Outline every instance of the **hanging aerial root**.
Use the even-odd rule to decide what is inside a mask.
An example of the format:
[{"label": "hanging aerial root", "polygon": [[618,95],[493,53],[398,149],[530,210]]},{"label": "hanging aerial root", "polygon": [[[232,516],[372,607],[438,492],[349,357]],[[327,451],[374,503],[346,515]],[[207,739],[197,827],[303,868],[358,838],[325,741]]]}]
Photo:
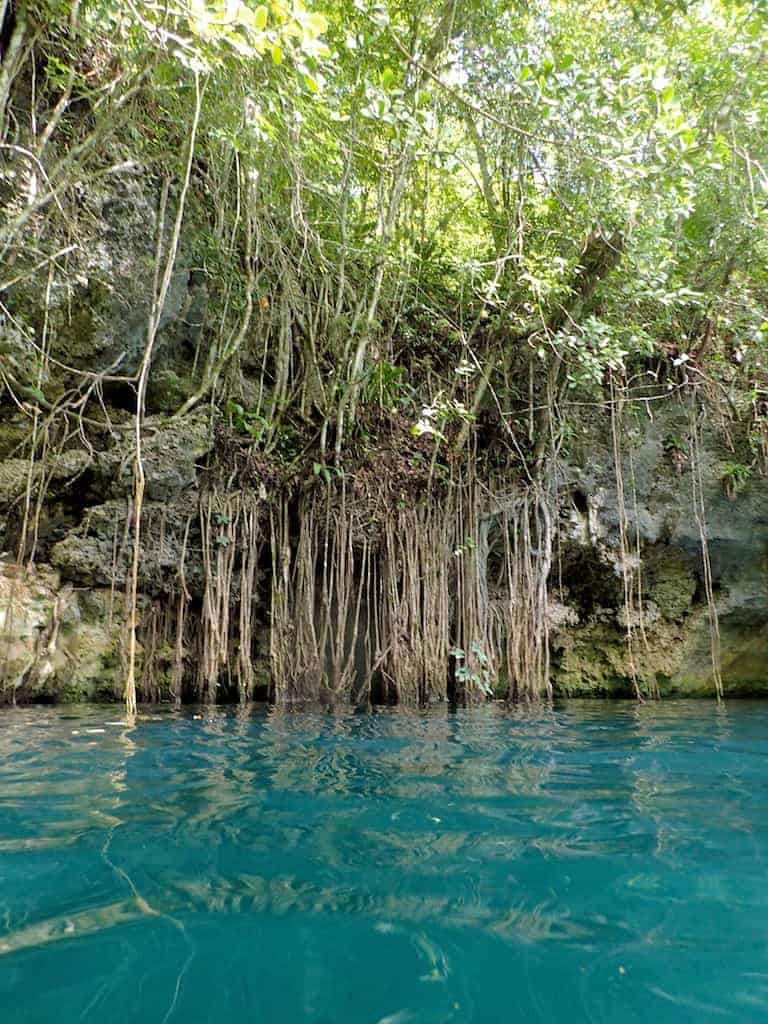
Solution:
[{"label": "hanging aerial root", "polygon": [[552,522],[546,495],[539,485],[527,487],[524,492],[496,502],[496,516],[501,535],[501,554],[499,574],[494,591],[498,595],[491,603],[491,646],[495,651],[500,673],[506,678],[508,701],[551,700],[548,582],[552,564],[553,538]]},{"label": "hanging aerial root", "polygon": [[478,485],[474,473],[470,471],[465,479],[459,482],[453,511],[454,525],[453,555],[455,570],[455,603],[453,628],[454,688],[455,699],[466,704],[479,703],[491,694],[500,659],[490,636],[488,585],[487,575],[490,522],[482,507]]},{"label": "hanging aerial root", "polygon": [[635,593],[634,574],[635,568],[639,572],[639,556],[635,567],[631,561],[629,542],[629,526],[626,505],[624,480],[621,451],[621,434],[623,426],[623,388],[617,388],[613,375],[610,377],[610,402],[611,432],[619,518],[620,563],[622,576],[625,620],[625,641],[630,672],[635,697],[638,701],[643,701],[637,668],[634,626],[636,616],[634,604]]},{"label": "hanging aerial root", "polygon": [[356,665],[363,597],[368,590],[371,570],[370,547],[365,539],[356,545],[354,524],[347,503],[346,486],[342,483],[339,494],[334,494],[329,485],[298,500],[298,535],[294,547],[291,529],[290,501],[287,497],[271,512],[271,539],[273,559],[271,612],[271,662],[275,702],[280,704],[300,700],[347,701],[369,682],[365,668]]},{"label": "hanging aerial root", "polygon": [[717,701],[722,700],[724,694],[721,667],[721,645],[718,613],[714,592],[712,571],[707,534],[701,456],[701,446],[700,431],[695,406],[692,406],[690,416],[691,454],[692,499],[694,516],[699,530],[701,546],[703,575],[709,622],[710,650],[713,678]]},{"label": "hanging aerial root", "polygon": [[260,499],[255,495],[243,492],[221,494],[215,488],[200,500],[200,523],[205,586],[203,596],[201,619],[201,655],[200,674],[202,697],[209,702],[215,702],[222,677],[235,682],[241,702],[252,698],[254,682],[253,660],[254,650],[253,624],[256,602],[257,567],[263,540]]},{"label": "hanging aerial root", "polygon": [[450,560],[452,556],[450,531],[451,506],[442,507],[430,501],[413,508],[401,510],[385,524],[381,558],[381,606],[375,650],[381,653],[382,699],[412,706],[448,699],[448,656],[451,634]]}]

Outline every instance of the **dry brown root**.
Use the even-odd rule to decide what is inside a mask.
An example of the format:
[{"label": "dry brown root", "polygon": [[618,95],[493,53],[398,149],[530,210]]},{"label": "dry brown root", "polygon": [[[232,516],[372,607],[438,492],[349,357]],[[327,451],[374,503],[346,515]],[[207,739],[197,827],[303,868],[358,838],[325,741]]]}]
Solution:
[{"label": "dry brown root", "polygon": [[203,699],[215,703],[222,674],[235,681],[241,702],[249,700],[253,693],[253,624],[255,609],[257,568],[263,540],[260,500],[256,495],[238,492],[223,495],[214,489],[200,501],[200,522],[205,585],[201,617],[202,646],[200,671]]},{"label": "dry brown root", "polygon": [[538,487],[531,487],[521,494],[501,501],[497,515],[502,538],[502,574],[499,590],[501,598],[493,602],[493,645],[498,651],[498,663],[507,682],[507,697],[511,702],[548,700],[553,696],[550,675],[548,596],[548,581],[552,563],[553,533],[551,518],[545,497]]},{"label": "dry brown root", "polygon": [[385,526],[382,551],[381,634],[377,641],[377,649],[383,652],[381,668],[383,694],[386,700],[412,706],[448,699],[448,653],[450,646],[451,621],[450,571],[451,545],[446,512],[433,504],[399,511]]},{"label": "dry brown root", "polygon": [[340,496],[336,499],[328,486],[325,493],[316,492],[301,499],[298,506],[298,536],[294,550],[290,527],[290,511],[287,499],[271,514],[271,536],[273,559],[271,615],[271,658],[274,698],[277,703],[288,703],[297,700],[349,701],[360,683],[355,664],[363,599],[370,570],[370,552],[366,541],[356,548],[353,525],[347,507],[346,491],[342,483]]}]

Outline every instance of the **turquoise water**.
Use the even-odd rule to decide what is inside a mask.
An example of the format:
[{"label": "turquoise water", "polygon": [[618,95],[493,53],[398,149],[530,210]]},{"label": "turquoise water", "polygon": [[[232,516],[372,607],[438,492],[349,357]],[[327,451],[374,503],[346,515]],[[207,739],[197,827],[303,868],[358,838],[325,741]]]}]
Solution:
[{"label": "turquoise water", "polygon": [[116,710],[11,709],[0,714],[0,1020],[5,1024],[62,1022],[398,1024],[507,1021],[604,1024],[768,1021],[768,704],[669,703],[643,706],[584,702],[527,712],[496,709],[416,714],[388,712],[344,716],[260,711],[145,714],[129,729]]}]

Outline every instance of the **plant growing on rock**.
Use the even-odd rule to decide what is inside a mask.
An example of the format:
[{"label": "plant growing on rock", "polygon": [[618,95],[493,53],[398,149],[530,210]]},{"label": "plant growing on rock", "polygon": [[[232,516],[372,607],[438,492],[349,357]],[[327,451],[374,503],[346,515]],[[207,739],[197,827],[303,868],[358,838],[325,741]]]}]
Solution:
[{"label": "plant growing on rock", "polygon": [[746,485],[752,476],[753,471],[752,467],[741,463],[731,462],[726,462],[723,467],[723,471],[721,479],[726,496],[731,500],[735,500],[739,493]]}]

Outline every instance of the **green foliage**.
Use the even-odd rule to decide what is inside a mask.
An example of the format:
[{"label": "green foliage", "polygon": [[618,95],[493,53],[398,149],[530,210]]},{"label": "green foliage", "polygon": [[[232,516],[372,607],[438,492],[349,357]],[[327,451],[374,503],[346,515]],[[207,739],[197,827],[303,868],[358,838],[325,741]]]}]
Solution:
[{"label": "green foliage", "polygon": [[240,404],[229,400],[226,405],[226,414],[231,428],[237,432],[248,436],[257,442],[261,440],[269,426],[268,422],[262,415],[247,410]]},{"label": "green foliage", "polygon": [[588,316],[582,324],[560,334],[554,342],[566,350],[566,358],[571,369],[568,375],[569,386],[586,388],[600,386],[606,369],[617,370],[621,368],[628,349],[624,347],[621,336],[623,332],[593,316]]},{"label": "green foliage", "polygon": [[731,462],[726,462],[723,466],[722,482],[726,495],[733,500],[750,479],[753,471],[752,467],[741,463]]},{"label": "green foliage", "polygon": [[87,153],[55,183],[41,222],[26,215],[25,206],[44,181],[23,158],[3,172],[4,219],[12,236],[6,266],[52,258],[75,233],[68,219],[94,185],[108,189],[113,166],[133,165],[148,181],[169,180],[171,210],[185,164],[190,123],[198,102],[201,114],[192,171],[186,263],[205,278],[211,311],[197,372],[219,389],[235,351],[272,399],[258,416],[233,403],[224,410],[233,429],[291,458],[302,449],[301,432],[285,426],[319,411],[327,422],[340,423],[361,404],[421,409],[413,433],[441,439],[452,422],[464,439],[490,409],[505,416],[524,444],[551,431],[526,424],[525,403],[539,406],[564,390],[599,392],[607,376],[647,366],[653,356],[724,358],[730,350],[759,377],[768,368],[768,136],[768,65],[763,57],[768,15],[759,0],[697,0],[693,3],[471,0],[381,3],[376,0],[323,0],[320,10],[284,0],[175,0],[125,4],[112,0],[46,0],[35,7],[34,41],[40,111],[10,117],[20,150],[38,151],[27,124],[55,125],[40,162],[55,173],[61,153]]},{"label": "green foliage", "polygon": [[344,474],[339,467],[329,466],[324,463],[314,462],[312,468],[312,476],[321,478],[326,484],[330,484],[334,479],[339,478]]},{"label": "green foliage", "polygon": [[462,557],[466,552],[470,552],[476,550],[477,544],[473,537],[467,537],[462,544],[460,544],[453,550],[454,557]]},{"label": "green foliage", "polygon": [[393,409],[405,403],[413,394],[407,382],[407,373],[404,367],[395,366],[387,360],[381,360],[373,365],[368,373],[363,393],[363,401],[370,403],[375,403],[386,409]]},{"label": "green foliage", "polygon": [[455,679],[465,687],[470,686],[476,688],[485,696],[492,696],[493,692],[490,677],[489,659],[482,647],[477,641],[473,640],[470,646],[470,653],[469,658],[463,648],[452,648],[448,654],[455,659]]},{"label": "green foliage", "polygon": [[689,456],[689,447],[678,435],[672,434],[667,434],[663,440],[662,447],[666,453],[678,453],[686,458]]}]

